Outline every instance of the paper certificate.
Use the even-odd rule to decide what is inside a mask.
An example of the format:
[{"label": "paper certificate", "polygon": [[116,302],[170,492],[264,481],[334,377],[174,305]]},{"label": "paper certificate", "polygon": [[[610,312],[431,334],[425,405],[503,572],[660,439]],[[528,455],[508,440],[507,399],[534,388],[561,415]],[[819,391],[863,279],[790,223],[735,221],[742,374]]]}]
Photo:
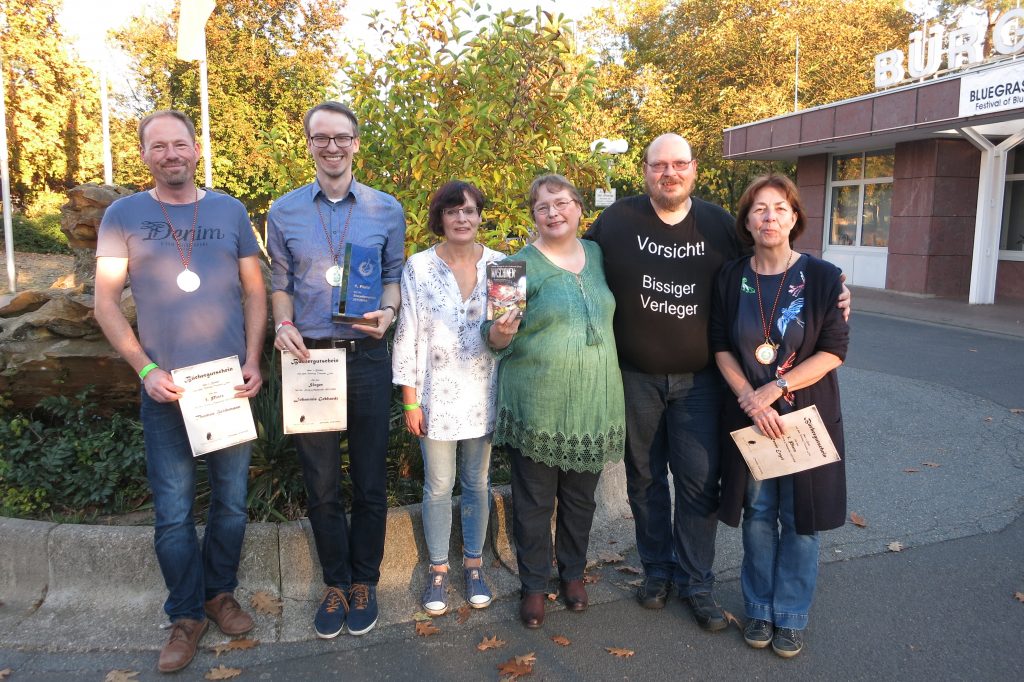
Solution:
[{"label": "paper certificate", "polygon": [[787,432],[781,439],[774,440],[762,434],[760,430],[752,426],[734,431],[730,434],[756,480],[764,480],[798,472],[834,462],[840,461],[840,457],[816,407],[812,406],[781,416]]},{"label": "paper certificate", "polygon": [[171,374],[174,383],[186,389],[178,401],[194,457],[256,439],[257,435],[248,398],[235,398],[235,387],[244,384],[238,357],[230,357],[173,370]]},{"label": "paper certificate", "polygon": [[346,350],[342,349],[310,349],[310,360],[302,361],[289,351],[282,352],[282,398],[284,434],[290,434],[345,430],[347,426]]}]

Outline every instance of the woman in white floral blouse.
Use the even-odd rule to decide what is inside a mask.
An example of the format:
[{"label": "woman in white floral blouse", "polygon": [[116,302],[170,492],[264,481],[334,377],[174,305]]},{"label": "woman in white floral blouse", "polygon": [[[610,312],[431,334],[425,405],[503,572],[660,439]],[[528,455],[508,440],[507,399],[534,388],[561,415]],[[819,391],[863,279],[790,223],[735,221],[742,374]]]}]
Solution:
[{"label": "woman in white floral blouse", "polygon": [[393,352],[393,382],[401,387],[406,426],[420,441],[424,460],[423,525],[430,558],[430,570],[422,601],[425,612],[436,617],[448,611],[448,557],[452,518],[451,498],[456,474],[456,453],[460,452],[461,511],[466,599],[472,608],[485,608],[493,598],[483,576],[481,559],[489,515],[489,469],[496,394],[495,361],[479,331],[486,314],[486,264],[505,256],[476,242],[485,197],[473,184],[453,180],[436,191],[429,206],[428,228],[443,239],[438,245],[410,257],[403,270],[401,308]]}]

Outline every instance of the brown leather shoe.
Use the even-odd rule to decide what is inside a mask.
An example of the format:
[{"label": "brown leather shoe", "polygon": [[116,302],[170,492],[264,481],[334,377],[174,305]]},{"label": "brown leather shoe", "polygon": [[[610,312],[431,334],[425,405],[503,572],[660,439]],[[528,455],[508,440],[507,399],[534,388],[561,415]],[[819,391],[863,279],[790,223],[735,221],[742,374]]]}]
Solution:
[{"label": "brown leather shoe", "polygon": [[209,620],[205,618],[201,621],[190,619],[180,619],[172,623],[169,639],[160,652],[158,664],[158,670],[163,673],[175,672],[184,668],[192,661],[196,653],[199,642],[209,625]]},{"label": "brown leather shoe", "polygon": [[244,612],[232,593],[226,592],[218,595],[205,603],[204,608],[206,615],[219,627],[223,634],[230,636],[242,635],[252,630],[254,626],[253,620],[248,614]]},{"label": "brown leather shoe", "polygon": [[579,612],[586,610],[588,606],[588,596],[582,579],[561,582],[561,589],[564,601],[568,610]]},{"label": "brown leather shoe", "polygon": [[545,594],[541,593],[528,593],[521,598],[520,609],[520,616],[521,620],[526,627],[530,629],[536,629],[541,627],[544,621],[545,609]]}]

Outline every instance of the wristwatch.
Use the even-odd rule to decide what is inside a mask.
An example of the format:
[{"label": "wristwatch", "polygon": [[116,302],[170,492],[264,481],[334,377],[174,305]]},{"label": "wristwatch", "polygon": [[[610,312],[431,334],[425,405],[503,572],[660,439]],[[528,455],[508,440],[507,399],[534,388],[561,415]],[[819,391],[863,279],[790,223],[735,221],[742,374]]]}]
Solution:
[{"label": "wristwatch", "polygon": [[392,319],[391,324],[394,324],[397,320],[397,315],[398,311],[396,307],[392,305],[386,305],[381,308],[380,311],[387,310],[391,310],[393,314],[393,318]]},{"label": "wristwatch", "polygon": [[775,381],[775,385],[782,390],[782,396],[783,398],[789,395],[790,392],[788,383],[786,379],[781,377]]}]

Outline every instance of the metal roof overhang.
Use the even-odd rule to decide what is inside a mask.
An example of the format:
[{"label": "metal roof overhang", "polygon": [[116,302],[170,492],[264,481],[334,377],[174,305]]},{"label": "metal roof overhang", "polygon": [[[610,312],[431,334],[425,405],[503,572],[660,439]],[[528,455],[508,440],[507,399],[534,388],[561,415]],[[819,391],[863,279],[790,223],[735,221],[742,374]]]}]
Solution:
[{"label": "metal roof overhang", "polygon": [[795,161],[798,157],[818,154],[852,152],[891,147],[901,142],[938,137],[958,137],[957,128],[972,127],[990,139],[1004,138],[1020,130],[1024,107],[963,117],[958,111],[962,76],[1010,65],[1014,60],[1003,60],[930,80],[910,84],[784,115],[729,128],[723,131],[723,158],[737,160],[774,160]]}]

